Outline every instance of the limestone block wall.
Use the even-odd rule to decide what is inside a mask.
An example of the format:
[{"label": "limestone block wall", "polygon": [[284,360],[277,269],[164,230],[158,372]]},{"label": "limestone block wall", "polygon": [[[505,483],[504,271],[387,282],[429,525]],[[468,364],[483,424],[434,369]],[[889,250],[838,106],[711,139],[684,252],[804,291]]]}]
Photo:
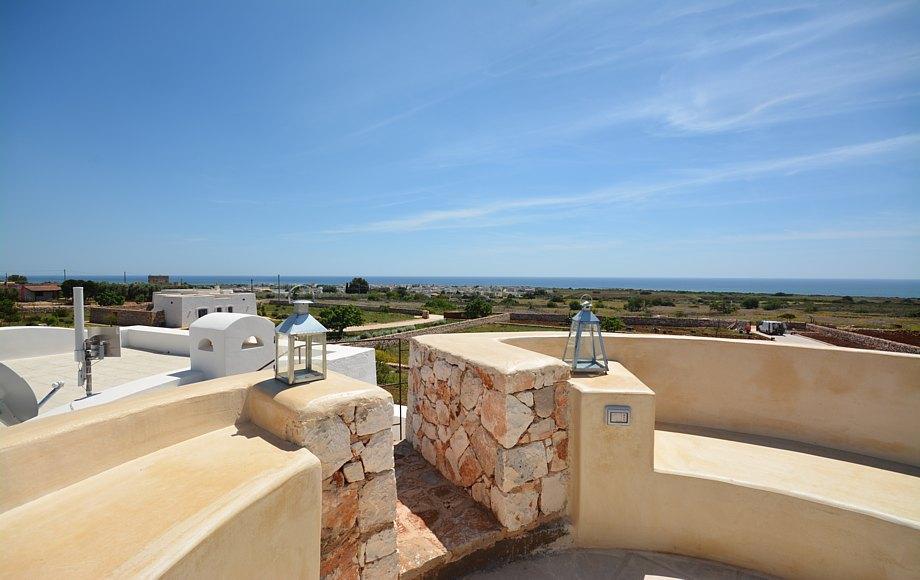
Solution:
[{"label": "limestone block wall", "polygon": [[476,501],[491,509],[501,524],[509,530],[523,529],[560,514],[565,510],[569,477],[569,450],[567,397],[569,370],[561,361],[536,369],[507,372],[479,365],[413,340],[410,344],[410,363],[408,401],[409,413],[408,438],[414,447],[450,481],[466,489]]},{"label": "limestone block wall", "polygon": [[[337,382],[364,387],[360,390],[320,392],[323,381],[292,390],[291,399],[284,399],[286,392],[259,392],[249,402],[253,418],[287,440],[307,448],[320,460],[323,474],[320,577],[328,579],[397,579],[399,570],[395,527],[397,494],[394,464],[392,425],[393,405],[391,396],[381,389],[336,375]],[[299,389],[313,400],[303,405],[295,399]]]},{"label": "limestone block wall", "polygon": [[321,458],[324,473],[321,543],[321,577],[332,579],[369,578],[378,579],[397,578],[399,569],[396,548],[396,484],[394,466],[392,424],[392,405],[371,407],[353,406],[330,418],[318,429],[307,435],[307,447],[314,449],[324,448],[333,456],[328,463]]}]

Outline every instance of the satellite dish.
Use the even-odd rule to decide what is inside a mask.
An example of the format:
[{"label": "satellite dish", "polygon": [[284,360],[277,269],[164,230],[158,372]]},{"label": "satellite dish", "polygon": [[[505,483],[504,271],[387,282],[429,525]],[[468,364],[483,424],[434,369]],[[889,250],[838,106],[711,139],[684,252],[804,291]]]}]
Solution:
[{"label": "satellite dish", "polygon": [[39,407],[35,394],[24,378],[4,364],[0,362],[0,421],[9,426],[23,422],[37,416]]}]

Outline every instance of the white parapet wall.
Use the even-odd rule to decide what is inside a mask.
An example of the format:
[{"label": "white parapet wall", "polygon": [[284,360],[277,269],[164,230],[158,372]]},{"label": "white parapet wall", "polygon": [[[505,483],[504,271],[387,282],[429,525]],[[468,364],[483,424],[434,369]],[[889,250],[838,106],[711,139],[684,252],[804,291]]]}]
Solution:
[{"label": "white parapet wall", "polygon": [[59,354],[74,351],[74,330],[67,328],[40,326],[12,326],[0,328],[0,360],[7,360]]},{"label": "white parapet wall", "polygon": [[121,341],[122,347],[131,348],[166,354],[189,356],[189,331],[185,329],[173,328],[166,328],[136,325],[121,328]]}]

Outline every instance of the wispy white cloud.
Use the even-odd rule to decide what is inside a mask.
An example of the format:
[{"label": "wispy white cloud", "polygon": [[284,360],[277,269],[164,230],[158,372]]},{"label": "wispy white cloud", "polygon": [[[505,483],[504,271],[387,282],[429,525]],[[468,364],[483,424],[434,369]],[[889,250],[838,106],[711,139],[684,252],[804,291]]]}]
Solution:
[{"label": "wispy white cloud", "polygon": [[427,211],[405,217],[348,226],[327,231],[334,234],[400,232],[445,228],[479,228],[491,225],[484,218],[515,211],[515,220],[524,220],[527,216],[526,211],[616,202],[638,201],[661,194],[721,183],[746,180],[772,175],[787,175],[855,162],[895,153],[920,145],[920,132],[870,142],[838,147],[814,153],[773,159],[740,163],[686,173],[683,177],[647,184],[621,184],[580,194],[558,196],[536,197],[484,203],[477,206],[445,210]]}]

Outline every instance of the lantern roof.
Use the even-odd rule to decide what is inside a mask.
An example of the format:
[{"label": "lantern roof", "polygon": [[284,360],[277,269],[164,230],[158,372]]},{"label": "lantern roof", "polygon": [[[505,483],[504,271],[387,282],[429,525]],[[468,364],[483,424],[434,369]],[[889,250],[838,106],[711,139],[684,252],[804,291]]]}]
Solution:
[{"label": "lantern roof", "polygon": [[574,322],[583,323],[598,323],[600,322],[597,316],[590,310],[590,306],[586,305],[570,319]]},{"label": "lantern roof", "polygon": [[305,310],[311,301],[295,301],[295,312],[276,327],[276,332],[283,334],[305,334],[326,333],[328,330],[314,317]]}]

